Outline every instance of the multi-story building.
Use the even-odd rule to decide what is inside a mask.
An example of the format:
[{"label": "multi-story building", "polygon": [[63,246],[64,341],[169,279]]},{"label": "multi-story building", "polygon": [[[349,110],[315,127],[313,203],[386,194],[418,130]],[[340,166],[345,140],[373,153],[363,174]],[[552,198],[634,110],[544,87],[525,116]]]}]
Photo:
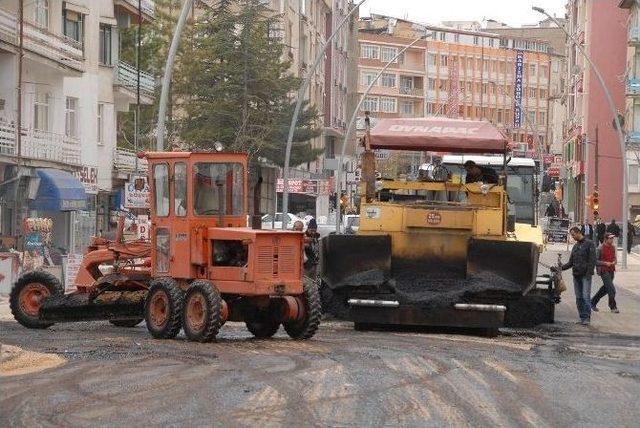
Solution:
[{"label": "multi-story building", "polygon": [[[324,59],[314,74],[306,96],[312,106],[316,106],[321,116],[322,135],[312,141],[312,147],[324,149],[324,153],[316,161],[294,168],[290,175],[294,179],[305,180],[313,186],[303,186],[290,189],[289,211],[294,213],[303,212],[314,214],[319,217],[327,217],[329,213],[329,194],[332,190],[332,177],[335,166],[336,154],[340,154],[347,121],[355,107],[355,86],[357,45],[356,32],[357,10],[342,28],[326,52]],[[306,77],[309,73],[316,57],[334,30],[354,6],[351,0],[271,0],[272,9],[281,14],[284,43],[287,50],[286,54],[291,61],[291,72],[300,77]]]},{"label": "multi-story building", "polygon": [[[20,225],[25,217],[47,217],[53,220],[52,246],[72,252],[83,252],[90,237],[105,227],[109,210],[99,209],[108,203],[113,190],[112,172],[116,146],[116,111],[127,110],[136,99],[137,74],[133,66],[119,61],[119,32],[139,19],[147,21],[154,18],[153,2],[144,0],[139,12],[137,0],[77,0],[72,3],[59,0],[0,0],[0,168],[0,175],[3,180],[0,190],[0,236],[15,237],[20,235]],[[153,78],[141,72],[141,103],[152,102],[154,86]],[[20,3],[24,7],[20,21]],[[20,56],[22,73],[18,74]]]},{"label": "multi-story building", "polygon": [[[613,218],[618,220],[622,217],[621,194],[623,190],[620,146],[616,130],[612,127],[613,113],[609,107],[603,90],[595,74],[573,40],[581,46],[602,75],[619,114],[625,112],[625,80],[626,54],[628,39],[627,29],[628,10],[619,8],[617,0],[570,0],[567,4],[567,30],[572,36],[567,45],[567,89],[564,155],[566,180],[565,195],[565,206],[571,218],[578,222],[587,218],[593,221],[593,212],[587,208],[586,197],[592,193],[597,180],[600,196],[599,215],[608,222]],[[596,156],[596,144],[598,144],[598,160]]]},{"label": "multi-story building", "polygon": [[628,199],[630,212],[632,220],[640,214],[640,48],[640,7],[636,1],[626,0],[620,0],[619,8],[629,9],[629,15],[627,31],[627,63],[625,76],[626,80],[626,93],[625,126],[627,141],[628,185],[629,195]]},{"label": "multi-story building", "polygon": [[[360,54],[359,69],[360,73],[359,92],[363,94],[370,81],[397,52],[426,30],[429,35],[427,40],[419,41],[395,62],[376,84],[363,104],[362,110],[379,117],[419,117],[427,115],[438,115],[491,121],[510,135],[515,144],[515,154],[522,156],[536,156],[547,151],[548,139],[550,84],[560,73],[560,68],[553,65],[549,44],[541,40],[533,40],[512,36],[502,36],[486,31],[466,30],[470,23],[449,23],[456,27],[420,25],[408,21],[376,15],[360,20]],[[514,97],[517,88],[522,95],[520,103],[516,103]],[[521,86],[516,85],[516,72],[522,73]]]}]

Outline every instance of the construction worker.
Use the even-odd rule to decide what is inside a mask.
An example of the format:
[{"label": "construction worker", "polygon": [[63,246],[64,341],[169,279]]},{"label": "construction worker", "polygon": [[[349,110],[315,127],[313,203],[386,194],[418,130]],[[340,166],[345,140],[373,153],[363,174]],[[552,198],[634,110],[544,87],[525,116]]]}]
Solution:
[{"label": "construction worker", "polygon": [[579,313],[580,321],[579,323],[583,325],[589,325],[591,313],[591,290],[592,278],[596,264],[596,248],[593,242],[584,236],[579,227],[573,226],[569,232],[575,243],[572,249],[569,261],[560,268],[552,267],[552,271],[572,269],[577,308]]},{"label": "construction worker", "polygon": [[489,167],[481,166],[477,165],[473,160],[469,160],[464,163],[464,167],[466,171],[465,183],[469,184],[470,183],[479,182],[491,184],[498,184],[498,176],[494,169]]}]

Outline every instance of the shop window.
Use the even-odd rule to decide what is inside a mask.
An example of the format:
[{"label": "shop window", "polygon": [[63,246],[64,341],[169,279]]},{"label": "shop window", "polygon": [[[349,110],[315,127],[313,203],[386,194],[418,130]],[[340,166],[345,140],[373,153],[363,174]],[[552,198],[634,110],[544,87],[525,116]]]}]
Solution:
[{"label": "shop window", "polygon": [[187,212],[187,168],[185,163],[176,163],[174,167],[174,208],[176,216],[186,216]]},{"label": "shop window", "polygon": [[165,217],[169,215],[169,183],[168,168],[167,164],[155,164],[153,170],[154,189],[155,207],[156,215],[160,217]]}]

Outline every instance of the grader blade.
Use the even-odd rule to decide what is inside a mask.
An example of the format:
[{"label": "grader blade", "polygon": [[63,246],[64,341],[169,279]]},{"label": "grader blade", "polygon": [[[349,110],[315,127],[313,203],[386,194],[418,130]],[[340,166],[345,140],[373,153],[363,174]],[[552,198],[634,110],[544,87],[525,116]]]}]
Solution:
[{"label": "grader blade", "polygon": [[75,293],[47,298],[42,304],[39,311],[40,320],[46,322],[80,322],[84,321],[143,319],[144,299],[147,291],[140,291],[106,292],[93,299],[87,294],[79,294]]},{"label": "grader blade", "polygon": [[467,257],[467,276],[482,274],[493,274],[517,285],[518,292],[525,295],[535,286],[539,254],[535,243],[527,242],[496,240],[473,239],[469,241]]},{"label": "grader blade", "polygon": [[381,285],[389,278],[391,267],[391,239],[389,235],[362,236],[350,235],[330,235],[322,239],[321,266],[320,270],[323,281],[332,289],[345,287],[372,286]]}]

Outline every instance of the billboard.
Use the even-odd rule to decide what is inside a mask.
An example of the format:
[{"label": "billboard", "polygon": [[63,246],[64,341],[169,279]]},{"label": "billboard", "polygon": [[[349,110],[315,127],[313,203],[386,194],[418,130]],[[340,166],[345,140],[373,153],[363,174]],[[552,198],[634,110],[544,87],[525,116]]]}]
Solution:
[{"label": "billboard", "polygon": [[150,189],[146,176],[132,176],[130,181],[125,183],[125,193],[124,208],[141,208],[150,209]]},{"label": "billboard", "polygon": [[523,51],[518,50],[516,54],[515,69],[514,99],[514,128],[520,128],[521,126],[522,113],[521,108],[522,94],[523,72],[524,59],[523,58]]}]

